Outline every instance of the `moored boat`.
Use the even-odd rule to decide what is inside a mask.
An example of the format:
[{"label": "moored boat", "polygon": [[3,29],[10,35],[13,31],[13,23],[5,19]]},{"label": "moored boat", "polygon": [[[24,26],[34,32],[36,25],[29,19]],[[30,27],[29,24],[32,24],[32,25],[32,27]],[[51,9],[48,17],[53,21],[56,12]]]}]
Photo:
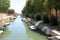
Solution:
[{"label": "moored boat", "polygon": [[60,36],[52,36],[47,38],[50,40],[60,40]]},{"label": "moored boat", "polygon": [[34,26],[32,25],[28,27],[30,28],[28,29],[34,30],[38,29]]},{"label": "moored boat", "polygon": [[3,32],[3,30],[0,30],[0,34],[4,33]]}]

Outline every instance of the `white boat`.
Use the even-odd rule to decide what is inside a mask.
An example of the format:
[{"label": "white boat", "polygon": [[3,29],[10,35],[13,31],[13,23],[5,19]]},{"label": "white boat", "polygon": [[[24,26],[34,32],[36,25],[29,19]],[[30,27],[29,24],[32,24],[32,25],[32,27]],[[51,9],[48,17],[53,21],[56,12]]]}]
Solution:
[{"label": "white boat", "polygon": [[11,23],[6,23],[6,25],[9,25]]},{"label": "white boat", "polygon": [[22,21],[26,22],[27,24],[28,22],[26,18],[22,18]]},{"label": "white boat", "polygon": [[0,30],[0,34],[4,33],[3,32],[3,30]]},{"label": "white boat", "polygon": [[15,16],[14,18],[16,18]]},{"label": "white boat", "polygon": [[51,36],[53,37],[48,37],[49,40],[60,40],[60,36]]},{"label": "white boat", "polygon": [[36,30],[36,27],[32,25],[28,27],[30,28],[28,29],[35,30]]}]

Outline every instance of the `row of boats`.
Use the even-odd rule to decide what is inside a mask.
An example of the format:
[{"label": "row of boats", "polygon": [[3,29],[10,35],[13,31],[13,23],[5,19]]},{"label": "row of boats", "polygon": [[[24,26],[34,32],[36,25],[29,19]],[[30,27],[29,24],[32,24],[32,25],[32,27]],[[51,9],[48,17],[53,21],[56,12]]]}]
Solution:
[{"label": "row of boats", "polygon": [[27,18],[24,17],[23,16],[22,21],[26,22],[29,26],[28,28],[32,30],[37,30],[38,29],[45,33],[47,36],[48,34],[48,39],[51,40],[60,40],[60,32],[54,29],[49,26],[47,26],[44,24],[42,24],[42,21],[35,21],[34,19],[34,22],[31,18]]},{"label": "row of boats", "polygon": [[10,23],[11,22],[15,19],[17,18],[15,16],[11,17],[13,16],[8,16],[3,18],[0,20],[0,34],[2,34],[6,29],[6,28]]}]

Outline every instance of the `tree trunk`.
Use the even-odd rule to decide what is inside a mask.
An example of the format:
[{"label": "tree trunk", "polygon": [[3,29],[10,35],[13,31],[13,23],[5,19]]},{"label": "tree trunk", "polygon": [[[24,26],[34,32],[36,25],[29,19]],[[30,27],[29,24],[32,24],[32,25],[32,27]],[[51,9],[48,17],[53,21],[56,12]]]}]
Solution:
[{"label": "tree trunk", "polygon": [[56,11],[56,16],[58,19],[57,10],[58,9],[55,9]]},{"label": "tree trunk", "polygon": [[56,11],[56,23],[58,26],[58,18],[57,9],[55,9]]}]

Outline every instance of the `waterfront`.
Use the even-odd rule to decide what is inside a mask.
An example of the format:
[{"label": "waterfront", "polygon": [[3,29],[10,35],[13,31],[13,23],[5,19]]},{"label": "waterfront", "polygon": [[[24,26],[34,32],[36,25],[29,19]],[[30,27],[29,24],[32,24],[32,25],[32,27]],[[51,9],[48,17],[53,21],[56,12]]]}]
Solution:
[{"label": "waterfront", "polygon": [[[31,31],[33,30],[28,29],[28,27],[26,23],[22,22],[20,17],[17,17],[7,28],[7,30],[1,35],[0,36],[0,40],[47,40],[47,36],[44,35],[37,32]],[[25,24],[25,25],[24,26],[24,24]]]}]

